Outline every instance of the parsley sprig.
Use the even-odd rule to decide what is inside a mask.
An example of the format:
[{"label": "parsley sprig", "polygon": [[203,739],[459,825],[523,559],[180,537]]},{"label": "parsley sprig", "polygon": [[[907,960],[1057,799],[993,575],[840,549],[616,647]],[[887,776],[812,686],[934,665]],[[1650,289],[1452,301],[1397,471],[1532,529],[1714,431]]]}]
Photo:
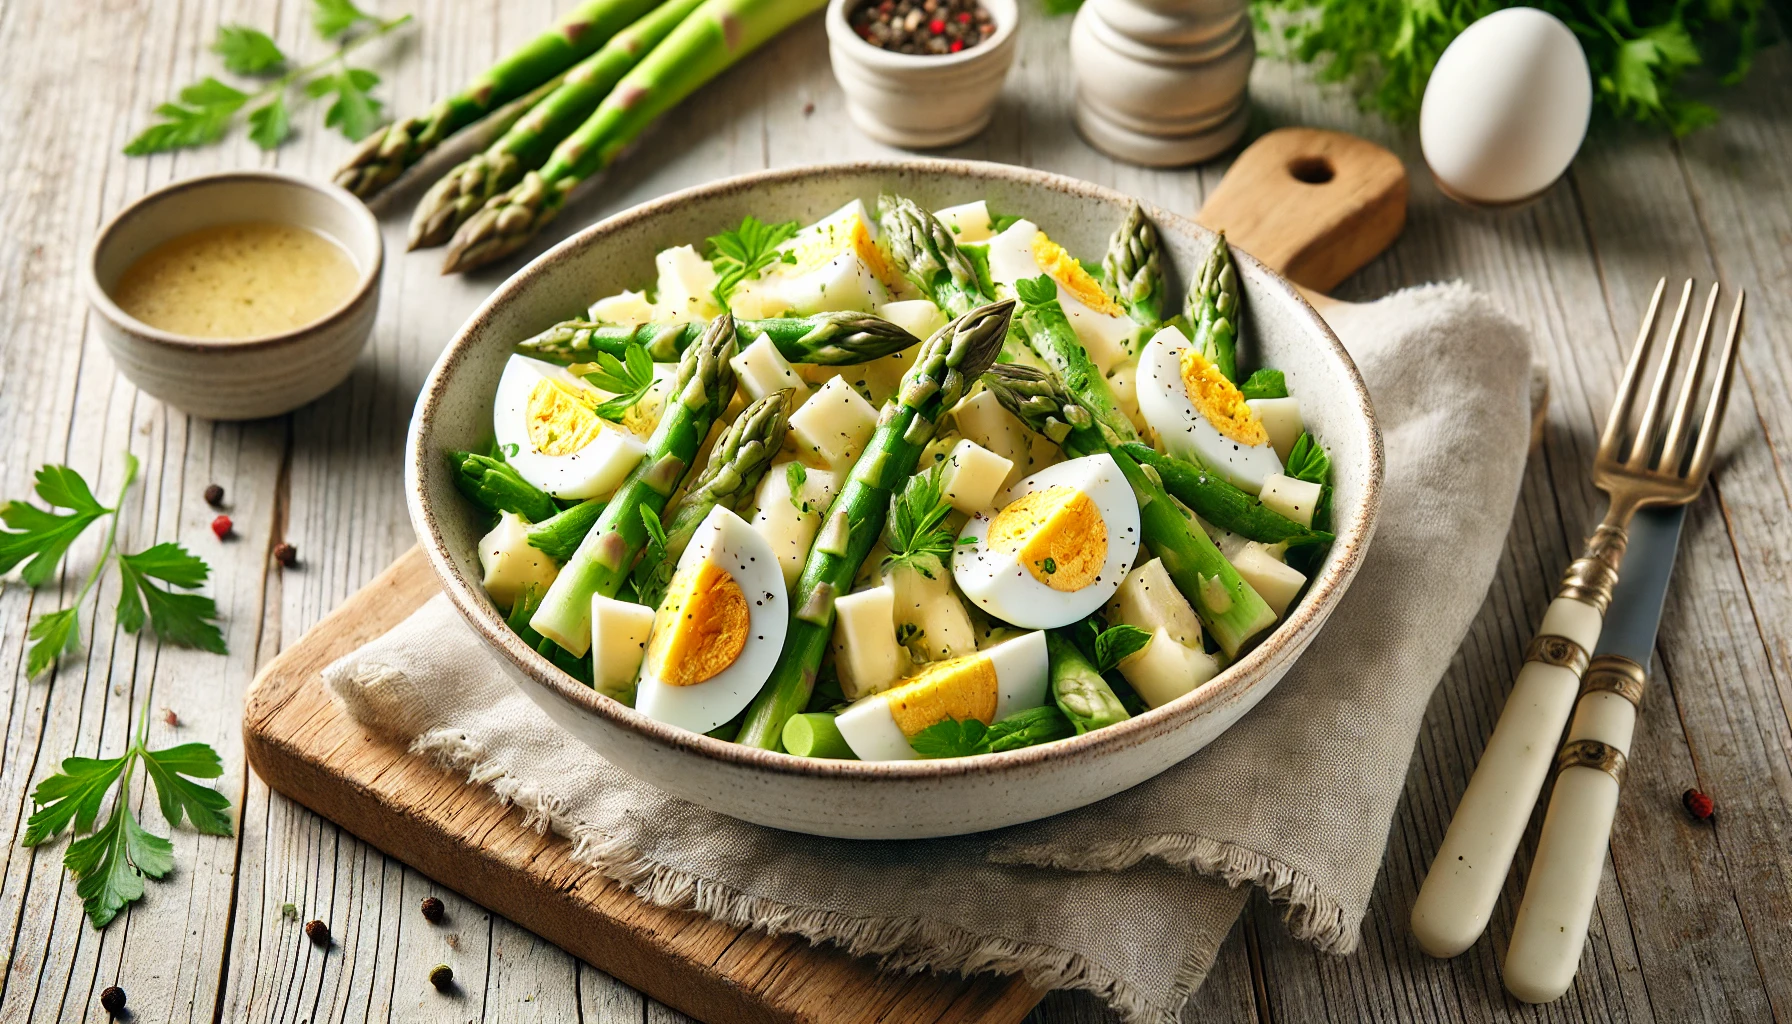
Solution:
[{"label": "parsley sprig", "polygon": [[0,574],[24,563],[20,578],[33,589],[48,580],[72,543],[102,517],[111,516],[100,556],[68,607],[42,615],[30,626],[27,675],[34,678],[54,665],[62,654],[78,646],[79,609],[110,563],[117,562],[123,584],[117,608],[117,624],[127,632],[135,633],[147,622],[163,641],[225,654],[224,637],[214,622],[218,617],[213,599],[198,594],[180,593],[157,584],[189,590],[202,586],[210,574],[208,565],[176,543],[166,542],[134,554],[117,552],[118,510],[140,467],[135,456],[125,453],[125,474],[115,507],[101,506],[80,474],[66,466],[43,466],[36,475],[35,493],[49,508],[43,509],[15,500],[0,508]]},{"label": "parsley sprig", "polygon": [[[144,877],[163,879],[174,867],[172,842],[145,829],[133,813],[129,802],[133,774],[140,765],[155,788],[161,813],[171,827],[178,827],[184,816],[198,832],[227,837],[233,832],[228,797],[193,780],[218,778],[223,773],[220,758],[210,746],[198,742],[153,751],[147,747],[149,697],[147,693],[133,740],[123,755],[111,758],[68,757],[61,762],[60,771],[41,780],[31,794],[36,810],[29,818],[20,844],[33,848],[69,830],[92,833],[69,844],[62,862],[77,880],[76,891],[94,928],[105,928],[125,906],[144,896]],[[114,794],[108,819],[94,830],[108,794]]]},{"label": "parsley sprig", "polygon": [[266,80],[253,93],[209,75],[179,91],[176,100],[159,105],[154,112],[162,119],[135,137],[123,150],[128,155],[144,155],[209,144],[222,139],[245,108],[253,107],[247,117],[249,139],[264,150],[280,146],[292,134],[287,95],[293,85],[302,83],[305,95],[313,99],[331,98],[324,123],[357,142],[382,123],[383,104],[370,93],[381,81],[374,71],[349,66],[346,59],[351,52],[413,20],[409,13],[387,21],[358,8],[351,0],[313,0],[313,25],[320,37],[337,45],[332,54],[297,68],[269,35],[250,26],[221,25],[211,48],[229,73]]},{"label": "parsley sprig", "polygon": [[1017,749],[1068,737],[1075,734],[1075,729],[1065,715],[1053,704],[1021,711],[986,726],[980,720],[947,718],[921,731],[910,739],[910,745],[924,758],[958,757]]},{"label": "parsley sprig", "polygon": [[636,342],[631,342],[626,346],[622,359],[608,352],[597,352],[595,364],[589,364],[583,375],[584,379],[602,390],[613,393],[613,397],[595,406],[593,411],[600,417],[612,422],[620,422],[628,410],[641,401],[655,384],[652,358],[644,346]]},{"label": "parsley sprig", "polygon": [[710,249],[709,258],[720,277],[712,292],[722,306],[727,307],[729,298],[741,282],[758,278],[765,268],[775,263],[796,263],[795,254],[778,248],[798,231],[799,223],[795,220],[769,225],[748,214],[737,230],[724,232],[706,239]]},{"label": "parsley sprig", "polygon": [[952,507],[945,494],[942,463],[910,477],[901,492],[892,497],[890,513],[886,521],[884,539],[889,552],[882,565],[886,571],[901,565],[911,566],[929,579],[935,578],[934,572],[943,568],[954,546],[953,532],[946,521]]}]

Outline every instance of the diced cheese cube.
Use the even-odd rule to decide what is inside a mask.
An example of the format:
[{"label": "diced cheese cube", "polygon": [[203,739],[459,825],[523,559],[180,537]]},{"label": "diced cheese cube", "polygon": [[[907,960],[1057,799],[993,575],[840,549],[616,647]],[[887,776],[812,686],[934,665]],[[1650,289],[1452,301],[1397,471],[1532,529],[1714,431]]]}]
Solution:
[{"label": "diced cheese cube", "polygon": [[828,468],[839,470],[847,469],[857,459],[876,427],[877,414],[870,404],[841,377],[836,376],[806,400],[789,418],[789,427],[799,451],[807,455],[812,455]]},{"label": "diced cheese cube", "polygon": [[1108,376],[1109,386],[1121,411],[1143,436],[1148,432],[1149,426],[1139,409],[1137,391],[1138,361],[1129,359],[1116,366]]},{"label": "diced cheese cube", "polygon": [[903,675],[904,654],[896,642],[893,614],[894,592],[887,585],[838,597],[835,603],[836,621],[832,637],[836,669],[843,693],[849,701],[887,689]]},{"label": "diced cheese cube", "polygon": [[986,201],[980,200],[936,210],[934,216],[952,232],[955,240],[960,244],[987,240],[994,234],[993,223]]},{"label": "diced cheese cube", "polygon": [[513,605],[526,588],[533,586],[540,592],[544,592],[557,576],[559,567],[552,557],[527,543],[527,521],[514,513],[503,512],[498,524],[480,540],[477,551],[483,572],[483,586],[496,604],[505,609]]},{"label": "diced cheese cube", "polygon": [[756,401],[785,388],[795,389],[792,408],[807,394],[807,386],[791,365],[776,348],[768,337],[762,335],[730,359],[730,365],[734,370],[741,389]]},{"label": "diced cheese cube", "polygon": [[894,566],[883,578],[895,595],[894,619],[902,641],[916,662],[932,662],[974,653],[977,649],[975,631],[953,584],[949,568],[936,564],[931,567],[931,575],[907,563]]},{"label": "diced cheese cube", "polygon": [[1260,496],[1262,503],[1285,517],[1302,525],[1311,527],[1314,512],[1322,492],[1321,485],[1280,474],[1273,474],[1266,477]]},{"label": "diced cheese cube", "polygon": [[1257,399],[1247,400],[1247,404],[1261,422],[1277,455],[1285,461],[1294,445],[1304,430],[1298,399],[1292,396],[1279,398]]},{"label": "diced cheese cube", "polygon": [[771,466],[761,482],[756,495],[757,508],[751,524],[767,541],[778,558],[787,586],[794,586],[805,562],[812,542],[837,487],[837,477],[827,470],[802,469],[802,483],[792,495],[790,462]]},{"label": "diced cheese cube", "polygon": [[925,341],[948,322],[948,318],[943,310],[927,299],[916,299],[884,303],[876,309],[878,315],[904,329],[921,341]]},{"label": "diced cheese cube", "polygon": [[672,321],[710,320],[721,312],[712,292],[719,279],[712,265],[701,257],[691,245],[684,245],[663,250],[655,256],[657,272],[657,307],[660,317]]},{"label": "diced cheese cube", "polygon": [[594,594],[592,598],[591,627],[592,634],[590,655],[593,661],[593,685],[598,691],[621,700],[633,692],[636,678],[652,628],[655,610],[646,606]]},{"label": "diced cheese cube", "polygon": [[626,290],[618,294],[597,300],[590,305],[587,314],[589,319],[594,321],[631,327],[650,322],[655,314],[655,309],[642,292]]},{"label": "diced cheese cube", "polygon": [[1267,545],[1254,541],[1245,543],[1236,555],[1229,555],[1228,559],[1241,576],[1275,612],[1278,617],[1283,616],[1306,582],[1306,576],[1288,565]]},{"label": "diced cheese cube", "polygon": [[1013,466],[1012,462],[967,439],[960,439],[952,448],[944,461],[941,481],[946,498],[955,509],[968,515],[990,508]]},{"label": "diced cheese cube", "polygon": [[1009,461],[1012,468],[1000,487],[1005,490],[1033,470],[1026,468],[1030,461],[1031,447],[1029,439],[1030,431],[1002,407],[994,394],[984,389],[959,403],[953,411],[959,434],[987,450]]},{"label": "diced cheese cube", "polygon": [[790,303],[776,290],[767,286],[766,282],[758,280],[740,282],[729,296],[730,310],[737,318],[755,320],[781,316],[789,311]]},{"label": "diced cheese cube", "polygon": [[1178,644],[1197,649],[1202,647],[1202,629],[1197,614],[1176,586],[1159,558],[1154,558],[1130,570],[1103,613],[1110,625],[1121,624],[1130,625],[1154,633],[1165,632]]},{"label": "diced cheese cube", "polygon": [[1219,671],[1217,659],[1201,650],[1176,643],[1166,631],[1159,629],[1145,647],[1121,663],[1119,668],[1123,676],[1145,702],[1154,709],[1192,691],[1213,677]]}]

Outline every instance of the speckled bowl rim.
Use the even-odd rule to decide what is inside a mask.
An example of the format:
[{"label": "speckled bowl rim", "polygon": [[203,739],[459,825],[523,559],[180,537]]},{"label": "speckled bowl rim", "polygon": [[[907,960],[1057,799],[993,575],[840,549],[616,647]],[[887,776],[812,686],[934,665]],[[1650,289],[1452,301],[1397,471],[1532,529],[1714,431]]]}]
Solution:
[{"label": "speckled bowl rim", "polygon": [[[790,182],[846,174],[939,172],[1044,187],[1087,199],[1126,204],[1133,199],[1111,188],[1024,167],[975,161],[918,158],[817,164],[750,173],[671,193],[593,224],[542,254],[499,286],[449,343],[424,385],[410,425],[406,455],[406,501],[418,538],[445,592],[471,627],[515,666],[568,703],[670,749],[772,775],[866,780],[928,780],[1000,774],[1064,757],[1095,757],[1184,727],[1210,707],[1220,707],[1248,693],[1266,673],[1303,648],[1333,610],[1361,564],[1378,518],[1384,470],[1383,442],[1367,390],[1352,359],[1327,324],[1292,284],[1244,252],[1235,257],[1257,268],[1310,318],[1309,329],[1342,365],[1352,386],[1359,422],[1369,432],[1369,466],[1358,520],[1333,542],[1338,558],[1314,581],[1292,615],[1251,652],[1187,695],[1123,722],[1071,738],[1016,750],[960,758],[871,762],[806,758],[723,741],[653,720],[591,689],[557,668],[513,633],[482,593],[479,582],[465,578],[446,551],[444,537],[424,494],[425,459],[435,446],[424,443],[456,367],[493,314],[531,287],[537,275],[625,226],[651,220],[688,202]],[[1189,218],[1144,203],[1155,222],[1212,235]]]},{"label": "speckled bowl rim", "polygon": [[[302,342],[353,317],[370,294],[378,291],[383,267],[384,241],[378,220],[362,201],[338,186],[271,168],[214,172],[179,180],[140,196],[111,217],[99,231],[85,253],[81,269],[83,284],[90,305],[118,329],[160,344],[195,351],[243,351]],[[363,268],[353,290],[336,306],[316,320],[279,333],[242,338],[203,338],[179,334],[149,325],[127,314],[98,282],[97,264],[117,229],[144,208],[181,193],[244,181],[258,181],[305,189],[327,197],[361,221],[373,241],[371,258]],[[326,235],[355,258],[348,242]],[[296,225],[324,234],[320,228],[306,224]],[[267,219],[282,223],[297,223],[271,218]]]}]

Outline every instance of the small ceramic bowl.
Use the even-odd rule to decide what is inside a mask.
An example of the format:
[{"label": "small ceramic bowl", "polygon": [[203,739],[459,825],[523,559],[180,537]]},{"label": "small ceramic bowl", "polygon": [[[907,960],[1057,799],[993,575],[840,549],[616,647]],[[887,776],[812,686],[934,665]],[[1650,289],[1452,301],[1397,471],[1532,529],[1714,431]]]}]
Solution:
[{"label": "small ceramic bowl", "polygon": [[1016,0],[981,0],[997,28],[989,39],[951,55],[913,55],[882,49],[857,36],[848,22],[849,12],[865,0],[830,0],[825,17],[832,69],[845,95],[848,113],[860,129],[879,142],[910,149],[930,149],[956,144],[986,127],[1014,56],[1018,13]]},{"label": "small ceramic bowl", "polygon": [[[120,371],[141,389],[189,413],[217,420],[244,420],[277,415],[307,404],[347,378],[370,334],[377,309],[383,247],[378,222],[365,205],[341,188],[277,171],[249,170],[206,175],[178,182],[144,196],[115,216],[98,234],[83,268],[85,287],[104,339]],[[360,275],[350,295],[330,313],[307,325],[278,334],[242,339],[191,338],[152,327],[126,314],[109,294],[128,266],[158,245],[197,229],[251,221],[275,221],[311,229],[339,243],[354,262]]]}]

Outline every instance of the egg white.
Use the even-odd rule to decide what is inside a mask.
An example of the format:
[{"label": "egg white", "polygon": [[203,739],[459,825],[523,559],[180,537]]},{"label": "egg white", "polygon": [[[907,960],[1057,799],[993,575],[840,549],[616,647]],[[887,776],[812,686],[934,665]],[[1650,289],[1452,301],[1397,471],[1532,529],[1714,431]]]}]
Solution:
[{"label": "egg white", "polygon": [[1138,408],[1166,451],[1183,459],[1200,463],[1218,476],[1251,493],[1260,493],[1266,478],[1282,472],[1283,466],[1270,440],[1255,446],[1244,445],[1222,434],[1191,402],[1181,372],[1180,357],[1192,343],[1176,327],[1165,327],[1145,347],[1140,363],[1136,385]]},{"label": "egg white", "polygon": [[[1049,662],[1044,632],[1034,631],[1008,640],[976,655],[990,660],[996,678],[997,700],[992,721],[998,721],[1019,711],[1041,706],[1045,702],[1049,679]],[[837,715],[836,724],[847,743],[862,761],[914,760],[920,756],[897,724],[887,701],[888,690],[859,700]]]},{"label": "egg white", "polygon": [[[998,509],[972,515],[961,531],[952,559],[953,580],[976,606],[996,618],[1029,629],[1057,628],[1077,621],[1099,609],[1116,592],[1136,558],[1140,541],[1138,502],[1113,457],[1104,453],[1059,463],[1021,480],[998,499]],[[1058,485],[1081,491],[1093,501],[1107,528],[1107,549],[1103,565],[1094,582],[1072,593],[1055,590],[1038,580],[1013,552],[995,552],[988,547],[988,534],[998,512],[1024,495]]]},{"label": "egg white", "polygon": [[688,686],[668,685],[653,673],[650,658],[644,658],[637,686],[636,709],[648,717],[696,732],[708,732],[731,720],[751,702],[775,667],[786,635],[788,596],[777,559],[764,539],[736,514],[718,505],[701,523],[678,562],[677,572],[693,571],[706,560],[720,565],[739,586],[748,603],[749,621],[745,645],[735,661],[710,679]]},{"label": "egg white", "polygon": [[507,460],[525,480],[556,498],[583,499],[603,496],[613,491],[643,457],[646,445],[633,432],[605,422],[592,441],[582,449],[565,455],[548,455],[533,448],[527,428],[527,407],[530,393],[541,379],[552,379],[578,391],[594,391],[585,381],[559,366],[513,354],[505,366],[494,400],[494,435]]},{"label": "egg white", "polygon": [[[1131,356],[1139,331],[1138,324],[1129,317],[1096,310],[1086,305],[1059,283],[1057,287],[1058,301],[1088,355],[1104,375]],[[1046,271],[1038,265],[1032,247],[1040,229],[1033,222],[1022,219],[987,241],[988,263],[992,281],[1011,290],[1017,280],[1036,278]]]}]

